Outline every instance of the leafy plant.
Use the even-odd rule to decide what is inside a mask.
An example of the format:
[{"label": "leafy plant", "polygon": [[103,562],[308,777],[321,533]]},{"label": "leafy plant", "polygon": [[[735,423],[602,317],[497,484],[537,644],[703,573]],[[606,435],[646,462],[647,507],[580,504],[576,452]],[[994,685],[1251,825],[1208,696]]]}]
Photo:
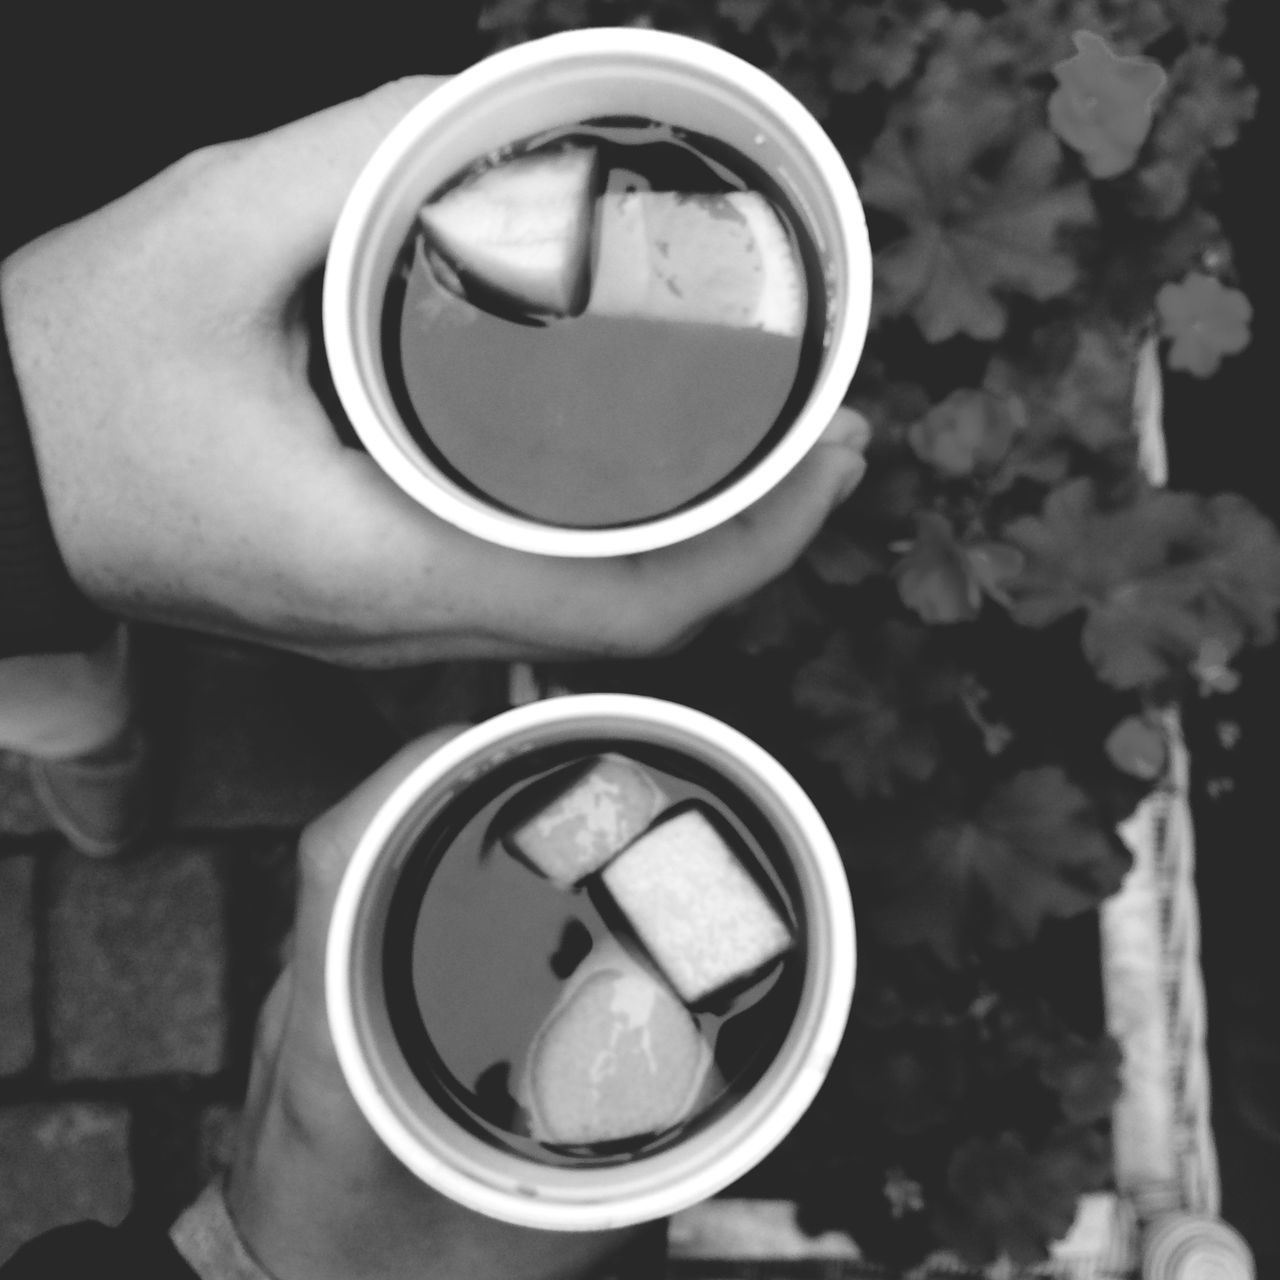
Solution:
[{"label": "leafy plant", "polygon": [[1280,601],[1280,535],[1241,498],[1164,491],[1148,473],[1134,426],[1135,369],[1144,344],[1157,343],[1168,367],[1205,378],[1249,343],[1250,310],[1214,209],[1216,154],[1235,143],[1257,100],[1240,64],[1220,48],[1227,0],[489,0],[483,22],[497,45],[581,25],[652,25],[715,42],[771,72],[818,115],[850,166],[867,210],[875,254],[874,326],[849,398],[874,425],[867,478],[796,566],[711,629],[679,659],[561,674],[567,681],[647,687],[711,709],[769,745],[815,795],[841,846],[858,903],[862,966],[850,1034],[821,1098],[790,1144],[789,1185],[811,1227],[845,1226],[872,1253],[907,1264],[944,1245],[975,1262],[1036,1260],[1069,1228],[1079,1195],[1109,1179],[1107,1115],[1118,1090],[1119,1052],[1101,1028],[1095,910],[1120,884],[1130,859],[1115,830],[1167,768],[1166,712],[1233,688],[1242,652],[1274,640]]}]

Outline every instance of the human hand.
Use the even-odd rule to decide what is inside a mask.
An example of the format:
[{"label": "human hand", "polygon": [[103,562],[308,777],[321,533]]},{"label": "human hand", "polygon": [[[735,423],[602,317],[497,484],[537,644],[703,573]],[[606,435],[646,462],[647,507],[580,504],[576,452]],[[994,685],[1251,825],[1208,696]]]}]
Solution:
[{"label": "human hand", "polygon": [[312,333],[302,307],[303,288],[321,266],[338,213],[357,174],[383,135],[440,80],[416,76],[251,139],[197,151],[109,206],[27,245],[4,263],[0,278],[7,325],[56,540],[76,584],[110,612],[249,639],[352,665],[403,665],[453,658],[537,659],[645,654],[674,646],[714,614],[787,568],[861,474],[866,423],[843,409],[825,440],[779,489],[729,525],[686,544],[627,559],[586,562],[535,557],[486,544],[434,518],[397,489],[362,451],[343,446],[306,377]]},{"label": "human hand", "polygon": [[407,747],[336,806],[306,828],[300,840],[300,885],[290,959],[265,1003],[259,1021],[247,1100],[227,1191],[229,1211],[248,1250],[277,1280],[383,1280],[448,1278],[452,1280],[568,1280],[584,1274],[637,1234],[635,1230],[562,1234],[510,1226],[463,1208],[425,1185],[396,1160],[371,1130],[348,1090],[328,1030],[324,985],[327,931],[342,875],[363,831],[381,802],[422,761],[461,729],[436,730]]}]

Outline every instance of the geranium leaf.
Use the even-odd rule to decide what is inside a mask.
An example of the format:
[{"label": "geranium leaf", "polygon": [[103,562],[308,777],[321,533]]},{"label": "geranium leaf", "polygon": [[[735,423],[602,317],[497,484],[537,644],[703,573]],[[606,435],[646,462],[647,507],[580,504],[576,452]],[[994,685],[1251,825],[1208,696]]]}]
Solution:
[{"label": "geranium leaf", "polygon": [[1156,295],[1156,308],[1162,333],[1172,341],[1167,360],[1171,368],[1184,370],[1199,377],[1209,376],[1217,370],[1223,357],[1241,352],[1250,342],[1251,305],[1243,293],[1225,286],[1211,276],[1192,272],[1182,282],[1165,284]]},{"label": "geranium leaf", "polygon": [[939,710],[955,698],[959,680],[949,663],[930,652],[924,629],[891,622],[879,631],[860,636],[858,648],[845,633],[832,633],[820,653],[798,668],[792,687],[792,702],[807,728],[806,737],[813,755],[835,766],[853,796],[891,795],[903,782],[918,783],[929,779],[937,769],[940,747],[938,732]]},{"label": "geranium leaf", "polygon": [[1157,118],[1154,142],[1162,155],[1182,150],[1194,156],[1231,146],[1237,141],[1241,127],[1255,115],[1259,91],[1250,81],[1243,62],[1211,44],[1194,44],[1187,49],[1172,67],[1167,93]]},{"label": "geranium leaf", "polygon": [[1109,1035],[1092,1042],[1071,1034],[1042,1056],[1039,1066],[1040,1079],[1056,1094],[1064,1117],[1069,1123],[1087,1125],[1107,1118],[1122,1091],[1120,1073],[1122,1054],[1119,1046]]},{"label": "geranium leaf", "polygon": [[770,0],[716,0],[717,12],[732,23],[737,30],[745,34],[754,30],[770,7]]},{"label": "geranium leaf", "polygon": [[922,721],[909,723],[893,709],[882,705],[876,711],[830,728],[812,731],[807,740],[814,758],[834,766],[843,784],[853,796],[889,798],[899,791],[903,783],[918,785],[927,782],[937,771],[939,760],[939,744],[933,727]]},{"label": "geranium leaf", "polygon": [[804,554],[804,561],[822,581],[830,586],[853,587],[884,572],[885,568],[882,557],[869,549],[844,530],[829,524],[810,545]]},{"label": "geranium leaf", "polygon": [[1025,625],[1042,628],[1080,609],[1085,613],[1082,647],[1102,680],[1120,689],[1141,688],[1191,670],[1205,642],[1216,639],[1228,659],[1247,643],[1262,644],[1274,637],[1280,601],[1280,537],[1271,523],[1244,500],[1230,495],[1209,499],[1162,490],[1145,490],[1128,506],[1111,511],[1100,509],[1092,482],[1080,478],[1051,493],[1040,517],[1025,517],[1007,526],[1004,538],[1026,554],[1026,568],[1009,586],[1012,616]]},{"label": "geranium leaf", "polygon": [[986,595],[1007,606],[1009,599],[1006,584],[1021,574],[1026,558],[1019,549],[1001,543],[985,542],[966,547],[971,577]]},{"label": "geranium leaf", "polygon": [[1025,404],[1027,428],[1014,439],[999,485],[1003,486],[1022,475],[1051,482],[1066,475],[1066,467],[1081,445],[1091,453],[1133,455],[1136,449],[1132,406],[1135,352],[1133,337],[1118,325],[1096,320],[1084,325],[1075,319],[1070,322],[1041,329],[1031,350],[1016,359],[998,354],[988,369],[983,388],[999,402],[1015,396]]},{"label": "geranium leaf", "polygon": [[1129,201],[1135,212],[1146,218],[1166,220],[1176,216],[1188,203],[1193,185],[1212,152],[1233,145],[1243,124],[1255,115],[1258,95],[1241,62],[1212,45],[1197,42],[1189,47],[1172,66],[1167,87],[1160,100],[1153,128],[1135,174]]},{"label": "geranium leaf", "polygon": [[954,1052],[954,1045],[947,1043],[945,1032],[906,1037],[880,1038],[855,1058],[849,1081],[854,1092],[873,1106],[891,1132],[898,1134],[918,1133],[946,1119],[963,1097],[968,1083],[968,1064]]},{"label": "geranium leaf", "polygon": [[478,23],[480,30],[500,32],[509,38],[518,38],[528,27],[531,20],[541,7],[541,0],[486,0],[479,9]]},{"label": "geranium leaf", "polygon": [[970,869],[992,909],[992,941],[1007,944],[1031,941],[1048,918],[1068,918],[1091,908],[1117,890],[1129,863],[1126,853],[1095,812],[1086,795],[1054,765],[1017,773],[993,793],[966,839],[971,864]]},{"label": "geranium leaf", "polygon": [[842,6],[838,19],[840,35],[830,72],[831,87],[840,93],[858,94],[875,85],[893,89],[911,74],[922,46],[929,36],[950,15],[946,7],[935,0],[880,0],[882,2]]},{"label": "geranium leaf", "polygon": [[1165,283],[1179,280],[1195,269],[1225,274],[1232,266],[1232,250],[1220,223],[1209,211],[1192,205],[1167,221],[1147,224],[1138,243],[1129,238],[1109,245],[1097,265],[1096,294],[1117,319],[1129,317],[1144,325],[1150,318],[1155,291]]},{"label": "geranium leaf", "polygon": [[1146,48],[1170,30],[1170,19],[1163,0],[1004,0],[1007,12],[993,24],[997,32],[1017,45],[1019,64],[1030,77],[1050,70],[1055,63],[1070,56],[1073,34],[1083,29],[1103,36],[1118,50],[1131,53]]},{"label": "geranium leaf", "polygon": [[[1059,1207],[1058,1222],[1066,1224],[1057,1228],[1057,1240],[1065,1235],[1075,1217],[1075,1204],[1083,1194],[1102,1188],[1113,1175],[1110,1142],[1104,1134],[1092,1126],[1066,1125],[1054,1132],[1037,1154],[1037,1182],[1044,1191],[1055,1195]],[[1066,1208],[1069,1199],[1073,1207]]]},{"label": "geranium leaf", "polygon": [[957,541],[947,518],[935,512],[918,513],[916,538],[895,569],[894,575],[902,601],[926,623],[945,624],[973,620],[980,610],[982,594],[963,547]]},{"label": "geranium leaf", "polygon": [[972,1139],[955,1150],[948,1169],[946,1197],[934,1208],[933,1225],[940,1238],[969,1262],[982,1265],[1004,1260],[1022,1268],[1047,1259],[1050,1245],[1065,1236],[1074,1222],[1080,1196],[1103,1185],[1110,1172],[1109,1143],[1091,1128],[1073,1127],[1060,1130],[1039,1150],[1031,1149],[1024,1138],[1011,1132]]},{"label": "geranium leaf", "polygon": [[[1095,211],[1085,185],[1059,183],[1060,147],[1048,131],[1015,118],[1009,103],[997,97],[975,103],[972,111],[958,110],[950,103],[897,105],[863,165],[861,192],[867,202],[897,216],[906,226],[905,234],[877,248],[878,305],[885,314],[911,313],[927,340],[935,343],[960,334],[987,340],[998,338],[1007,326],[1006,295],[1020,294],[1043,300],[1065,293],[1077,278],[1077,263],[1060,245],[1064,230],[1091,222]],[[995,177],[983,178],[974,168],[979,157],[1004,151]]]},{"label": "geranium leaf", "polygon": [[1177,598],[1161,598],[1157,592],[1148,592],[1144,597],[1120,595],[1089,610],[1082,633],[1083,651],[1102,680],[1119,689],[1154,688],[1173,677],[1188,661],[1188,653],[1194,646],[1199,630]]},{"label": "geranium leaf", "polygon": [[1004,458],[1015,436],[1026,426],[1026,412],[1016,396],[997,397],[983,390],[964,388],[953,392],[909,428],[908,441],[916,454],[945,477],[965,477],[980,469],[992,468]]},{"label": "geranium leaf", "polygon": [[804,634],[822,622],[823,616],[794,572],[788,572],[775,579],[729,610],[722,621],[735,646],[740,652],[753,656],[795,645]]},{"label": "geranium leaf", "polygon": [[1231,693],[1239,686],[1240,675],[1226,664],[1232,655],[1225,644],[1217,638],[1210,638],[1202,643],[1193,666],[1194,674],[1201,693],[1206,696],[1217,693]]},{"label": "geranium leaf", "polygon": [[1155,102],[1168,79],[1163,69],[1152,60],[1140,57],[1121,57],[1113,51],[1104,38],[1089,30],[1074,33],[1077,55],[1054,66],[1058,87],[1048,101],[1049,120],[1056,134],[1080,153],[1088,170],[1095,178],[1112,178],[1131,168],[1152,126]]},{"label": "geranium leaf", "polygon": [[1214,40],[1222,34],[1227,22],[1226,7],[1229,0],[1164,0],[1165,4],[1176,19],[1193,39]]},{"label": "geranium leaf", "polygon": [[776,78],[820,120],[826,119],[831,105],[831,91],[824,68],[814,65],[806,59],[797,58],[786,61],[775,69]]},{"label": "geranium leaf", "polygon": [[935,107],[945,104],[953,107],[962,103],[970,109],[982,109],[980,104],[995,105],[1003,98],[1005,107],[1013,105],[1008,91],[1016,79],[1018,50],[991,22],[968,10],[953,7],[937,25],[936,35],[930,42],[929,55],[917,79],[915,91],[919,101]]},{"label": "geranium leaf", "polygon": [[862,853],[877,890],[871,926],[883,940],[893,946],[928,945],[946,964],[959,964],[980,941],[1004,947],[1031,942],[1047,919],[1071,917],[1093,908],[1118,888],[1129,863],[1127,850],[1094,809],[1087,796],[1055,765],[1019,772],[995,788],[977,813],[937,820],[913,834],[895,831],[881,844],[869,843]]}]

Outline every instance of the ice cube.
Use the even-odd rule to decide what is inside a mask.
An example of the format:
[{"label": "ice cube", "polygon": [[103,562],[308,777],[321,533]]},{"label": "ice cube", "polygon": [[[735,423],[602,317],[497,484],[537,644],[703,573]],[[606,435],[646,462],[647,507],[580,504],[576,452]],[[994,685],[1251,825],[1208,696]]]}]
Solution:
[{"label": "ice cube", "polygon": [[666,803],[666,797],[652,776],[641,765],[621,755],[611,753],[600,756],[590,768],[550,803],[507,835],[507,843],[553,882],[567,889],[598,870],[648,827]]},{"label": "ice cube", "polygon": [[687,1118],[714,1084],[711,1052],[688,1011],[658,979],[611,940],[600,945],[570,979],[530,1047],[521,1087],[521,1100],[529,1116],[531,1136],[542,1142],[571,1145],[597,1144],[659,1133]]},{"label": "ice cube", "polygon": [[433,246],[464,277],[536,313],[567,315],[581,309],[586,296],[597,177],[597,154],[593,148],[579,146],[509,158],[450,189],[422,209],[419,217]]},{"label": "ice cube", "polygon": [[679,192],[607,191],[599,199],[596,264],[587,313],[710,323],[795,337],[803,332],[807,294],[803,270],[790,237],[774,207],[759,193],[684,194]]},{"label": "ice cube", "polygon": [[605,886],[662,972],[686,1003],[693,1004],[760,969],[792,946],[791,930],[704,811],[692,806],[660,821],[608,865],[602,874]]}]

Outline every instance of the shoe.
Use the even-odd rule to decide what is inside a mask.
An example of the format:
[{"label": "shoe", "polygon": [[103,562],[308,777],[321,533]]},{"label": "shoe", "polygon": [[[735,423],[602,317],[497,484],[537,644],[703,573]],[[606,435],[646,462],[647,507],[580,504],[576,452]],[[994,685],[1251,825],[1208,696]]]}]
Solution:
[{"label": "shoe", "polygon": [[111,742],[85,755],[64,759],[28,758],[28,774],[32,790],[48,818],[78,852],[93,858],[111,858],[126,852],[150,826],[153,806],[153,792],[148,741],[140,728],[131,721]]}]

